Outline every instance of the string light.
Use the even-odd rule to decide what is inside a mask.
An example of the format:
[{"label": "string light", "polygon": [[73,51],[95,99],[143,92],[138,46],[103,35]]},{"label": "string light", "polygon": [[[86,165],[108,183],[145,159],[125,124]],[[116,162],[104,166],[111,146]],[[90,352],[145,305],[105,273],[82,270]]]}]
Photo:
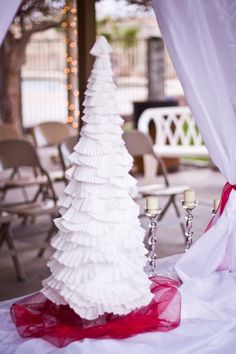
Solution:
[{"label": "string light", "polygon": [[73,121],[75,122],[72,123],[72,127],[76,129],[78,129],[78,122]]},{"label": "string light", "polygon": [[66,15],[66,19],[61,23],[61,27],[67,32],[67,36],[63,38],[63,42],[67,44],[67,53],[65,53],[65,57],[67,65],[63,72],[67,75],[67,82],[66,89],[67,87],[68,97],[67,108],[69,113],[66,119],[67,123],[72,125],[73,128],[78,128],[78,119],[80,115],[78,98],[79,96],[77,75],[78,71],[78,61],[76,49],[77,47],[77,35],[78,31],[77,26],[78,21],[77,16],[77,9],[75,6],[75,0],[67,0],[67,3],[64,7],[61,12],[64,15]]},{"label": "string light", "polygon": [[73,120],[73,116],[68,116],[67,119],[67,123],[72,123],[74,119]]},{"label": "string light", "polygon": [[73,111],[75,109],[75,105],[71,103],[71,104],[68,105],[68,109],[69,111]]},{"label": "string light", "polygon": [[67,21],[66,23],[65,21],[61,23],[61,27],[64,28],[68,27],[67,26]]}]

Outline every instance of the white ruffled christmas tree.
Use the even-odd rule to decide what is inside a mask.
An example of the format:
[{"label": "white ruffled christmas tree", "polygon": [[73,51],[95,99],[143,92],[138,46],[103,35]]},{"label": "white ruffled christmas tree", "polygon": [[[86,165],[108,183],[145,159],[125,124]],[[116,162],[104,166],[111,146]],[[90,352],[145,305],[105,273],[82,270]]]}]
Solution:
[{"label": "white ruffled christmas tree", "polygon": [[79,141],[75,147],[70,159],[74,165],[67,174],[70,181],[65,190],[65,194],[62,200],[61,217],[55,221],[59,231],[52,241],[52,245],[56,250],[48,263],[52,273],[50,277],[44,280],[42,292],[52,301],[57,304],[67,304],[78,314],[83,318],[94,319],[106,312],[122,315],[128,313],[134,309],[146,305],[151,301],[150,282],[143,270],[145,262],[145,249],[143,243],[144,231],[141,227],[138,219],[139,209],[130,196],[130,189],[136,185],[136,180],[128,174],[132,166],[132,159],[124,145],[121,126],[123,121],[118,114],[118,109],[110,59],[111,48],[104,37],[99,37],[90,53],[96,57],[91,76],[88,81],[83,119],[84,123]]}]

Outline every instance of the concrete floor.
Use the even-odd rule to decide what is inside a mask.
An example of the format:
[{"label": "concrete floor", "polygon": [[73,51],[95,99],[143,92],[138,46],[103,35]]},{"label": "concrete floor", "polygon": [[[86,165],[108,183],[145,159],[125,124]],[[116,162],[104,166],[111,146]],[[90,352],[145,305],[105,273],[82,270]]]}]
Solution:
[{"label": "concrete floor", "polygon": [[[224,179],[219,172],[204,168],[182,167],[178,173],[170,174],[170,180],[173,185],[186,184],[197,191],[197,197],[201,204],[194,210],[194,240],[196,240],[203,232],[211,215],[211,208],[212,200],[220,196],[221,190],[224,183]],[[19,256],[25,270],[27,276],[27,280],[23,282],[17,282],[15,271],[10,257],[1,255],[0,260],[0,300],[3,300],[35,292],[41,288],[41,281],[50,274],[46,264],[52,250],[48,249],[41,259],[36,256],[38,250],[24,252],[20,252]],[[174,211],[171,209],[159,226],[158,235],[158,254],[159,258],[184,252],[184,238],[181,232],[179,225],[173,222],[175,219]],[[18,222],[14,224],[12,230],[17,248],[19,248],[27,242],[33,242],[37,239],[43,239],[49,226],[49,218],[37,218],[35,223],[31,224],[23,225]],[[58,184],[56,188],[59,195],[63,188],[63,184]],[[19,192],[17,196],[15,192],[12,197],[9,193],[9,198],[15,200],[19,198]],[[146,218],[142,218],[141,222],[146,227],[148,222]],[[161,199],[159,203],[163,204],[165,199]],[[182,199],[180,195],[179,201]]]}]

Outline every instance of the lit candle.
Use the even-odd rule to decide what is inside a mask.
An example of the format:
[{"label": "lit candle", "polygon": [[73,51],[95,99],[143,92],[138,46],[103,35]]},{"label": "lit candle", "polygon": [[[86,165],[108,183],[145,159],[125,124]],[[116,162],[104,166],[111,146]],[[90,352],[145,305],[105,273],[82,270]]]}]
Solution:
[{"label": "lit candle", "polygon": [[196,197],[196,193],[195,190],[193,190],[189,189],[189,190],[184,191],[184,203],[185,205],[190,207],[195,206]]},{"label": "lit candle", "polygon": [[146,209],[152,211],[157,211],[158,209],[158,198],[155,196],[148,196],[146,199]]},{"label": "lit candle", "polygon": [[219,199],[214,199],[213,204],[213,210],[215,210],[216,211],[220,203],[220,199],[218,198]]}]

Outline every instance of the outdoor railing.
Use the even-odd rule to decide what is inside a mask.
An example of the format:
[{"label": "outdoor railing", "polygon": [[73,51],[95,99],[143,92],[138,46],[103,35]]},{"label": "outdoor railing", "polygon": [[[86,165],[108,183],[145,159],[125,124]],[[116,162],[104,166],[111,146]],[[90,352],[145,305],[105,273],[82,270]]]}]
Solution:
[{"label": "outdoor railing", "polygon": [[150,108],[145,110],[140,116],[138,123],[138,129],[146,134],[150,133],[149,129],[152,122],[154,123],[155,129],[155,137],[154,148],[157,154],[164,157],[207,157],[208,153],[196,124],[188,107],[170,107],[166,108]]}]

